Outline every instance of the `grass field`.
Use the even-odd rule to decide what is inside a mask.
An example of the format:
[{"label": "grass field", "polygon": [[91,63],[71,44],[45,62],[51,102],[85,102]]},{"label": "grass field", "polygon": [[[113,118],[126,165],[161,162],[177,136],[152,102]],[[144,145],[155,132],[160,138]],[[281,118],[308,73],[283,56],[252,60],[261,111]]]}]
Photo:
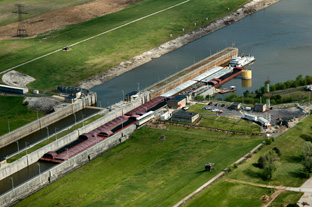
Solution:
[{"label": "grass field", "polygon": [[[28,109],[27,106],[23,105],[23,97],[15,96],[0,96],[0,118],[1,116],[0,123],[0,136],[4,134],[8,133],[8,125],[10,125],[10,131],[11,131],[20,127],[28,123],[37,119],[37,112]],[[45,114],[39,113],[39,118],[43,116]]]},{"label": "grass field", "polygon": [[196,104],[189,106],[189,112],[201,113],[208,114],[212,114],[210,115],[200,115],[203,119],[199,125],[198,126],[210,127],[213,128],[226,130],[240,132],[256,133],[260,133],[261,131],[260,126],[254,123],[252,123],[242,120],[234,118],[230,118],[221,116],[216,116],[216,112],[211,112],[210,110],[206,110],[202,109],[207,104]]},{"label": "grass field", "polygon": [[[300,186],[307,179],[302,176],[303,170],[303,165],[301,164],[302,156],[302,146],[305,141],[299,136],[302,134],[307,134],[311,132],[311,126],[312,116],[308,116],[303,123],[302,122],[279,137],[270,145],[265,146],[260,152],[255,155],[247,162],[243,164],[236,170],[230,174],[230,178],[252,182],[257,183],[264,183],[274,185],[292,186],[295,187]],[[274,146],[281,150],[281,154],[280,161],[277,162],[277,170],[273,175],[273,179],[270,181],[265,181],[260,177],[262,170],[254,166],[253,164],[256,163],[260,156],[268,153]]]},{"label": "grass field", "polygon": [[[222,179],[207,189],[204,193],[190,201],[185,207],[206,207],[208,203],[209,206],[236,207],[258,207],[262,206],[265,202],[260,199],[264,194],[268,195],[272,195],[271,189],[263,188],[247,185],[234,183],[230,183]],[[278,207],[285,206],[290,203],[295,203],[299,200],[303,193],[291,192],[283,192],[268,206],[273,207]]]},{"label": "grass field", "polygon": [[[162,207],[167,206],[171,206],[179,200],[197,188],[240,157],[260,142],[260,139],[252,138],[230,139],[232,138],[224,139],[212,138],[209,131],[200,132],[196,135],[184,133],[186,129],[178,127],[179,131],[149,129],[144,127],[137,131],[132,135],[131,139],[107,152],[95,160],[91,162],[19,203],[15,206],[93,206],[158,206]],[[203,172],[204,166],[206,162],[215,162],[216,172]],[[158,140],[163,135],[167,136],[165,141]]]},{"label": "grass field", "polygon": [[[251,182],[274,185],[292,186],[295,187],[300,186],[307,179],[302,177],[302,173],[303,167],[301,163],[301,151],[304,140],[299,136],[302,134],[306,134],[311,132],[311,125],[312,117],[311,115],[304,120],[304,121],[277,138],[276,138],[274,143],[266,146],[244,163],[238,166],[238,168],[228,174],[227,177],[234,179]],[[238,206],[242,207],[257,206],[261,206],[260,198],[265,192],[269,195],[267,189],[235,183],[230,183],[223,179],[222,179],[210,187],[190,202],[187,206],[205,206],[210,200],[214,205],[211,206]],[[281,152],[281,158],[277,165],[277,170],[273,175],[273,179],[270,181],[265,181],[260,178],[261,171],[253,165],[261,155],[267,154],[273,147],[278,147]],[[270,206],[278,207],[283,204],[296,203],[302,195],[302,193],[290,192],[282,192],[274,201]],[[236,194],[232,195],[234,191]],[[253,205],[249,204],[250,201]]]},{"label": "grass field", "polygon": [[0,21],[0,26],[6,25],[10,23],[17,22],[18,20],[17,14],[12,12],[17,10],[17,7],[15,7],[15,4],[24,4],[25,6],[23,10],[23,11],[27,13],[28,14],[23,14],[23,20],[38,16],[45,13],[65,8],[78,5],[89,2],[93,1],[91,0],[65,0],[67,1],[59,0],[48,1],[42,0],[4,0],[0,1],[0,14],[1,12]]},{"label": "grass field", "polygon": [[[31,88],[46,89],[53,89],[58,85],[72,85],[91,76],[101,72],[123,61],[128,60],[141,53],[170,40],[169,34],[172,33],[174,38],[209,23],[206,19],[208,16],[210,22],[225,15],[235,10],[249,0],[225,0],[221,1],[215,0],[208,1],[204,0],[193,0],[187,3],[143,20],[132,24],[73,47],[69,52],[59,52],[16,69],[38,79],[30,85]],[[48,32],[34,39],[0,41],[0,47],[5,49],[0,52],[0,68],[3,70],[63,47],[113,28],[152,13],[176,4],[183,0],[141,0],[121,11],[101,17],[79,24],[69,26],[62,30]],[[196,28],[193,22],[197,23]],[[182,28],[186,29],[182,33]],[[43,40],[43,38],[48,38],[48,40]],[[228,12],[227,8],[231,8]]]}]

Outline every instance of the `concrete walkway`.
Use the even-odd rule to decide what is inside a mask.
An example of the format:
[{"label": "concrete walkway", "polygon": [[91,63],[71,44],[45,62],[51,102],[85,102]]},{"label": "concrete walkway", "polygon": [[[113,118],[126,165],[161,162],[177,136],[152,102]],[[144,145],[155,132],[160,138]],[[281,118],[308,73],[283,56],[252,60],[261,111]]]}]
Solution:
[{"label": "concrete walkway", "polygon": [[[312,206],[312,192],[305,192],[303,196],[302,196],[298,202],[298,205],[301,207],[303,207],[304,205],[303,206],[304,202],[306,204],[310,204],[305,206],[307,206]],[[312,190],[312,178],[308,179],[301,187],[301,188],[310,189]]]}]

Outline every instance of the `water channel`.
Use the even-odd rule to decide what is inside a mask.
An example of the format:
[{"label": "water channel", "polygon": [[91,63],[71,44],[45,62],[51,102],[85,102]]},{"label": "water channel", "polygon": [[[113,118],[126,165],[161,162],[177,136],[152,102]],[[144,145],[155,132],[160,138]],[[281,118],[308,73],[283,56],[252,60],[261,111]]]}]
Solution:
[{"label": "water channel", "polygon": [[[230,81],[222,87],[227,88],[233,85],[237,88],[236,93],[240,94],[248,89],[250,91],[262,86],[269,76],[272,84],[294,79],[299,75],[312,75],[312,61],[311,57],[312,53],[312,0],[281,0],[281,1],[267,8],[249,16],[235,23],[197,40],[176,50],[151,61],[137,68],[98,86],[93,87],[91,90],[98,93],[98,99],[102,106],[110,105],[121,100],[123,95],[134,90],[145,88],[172,74],[185,68],[204,58],[208,57],[210,53],[214,53],[230,46],[235,42],[235,47],[239,47],[239,53],[250,54],[256,56],[256,62],[248,68],[252,69],[253,76],[252,83],[242,84],[242,80],[238,78]],[[248,84],[251,87],[243,87]]]}]

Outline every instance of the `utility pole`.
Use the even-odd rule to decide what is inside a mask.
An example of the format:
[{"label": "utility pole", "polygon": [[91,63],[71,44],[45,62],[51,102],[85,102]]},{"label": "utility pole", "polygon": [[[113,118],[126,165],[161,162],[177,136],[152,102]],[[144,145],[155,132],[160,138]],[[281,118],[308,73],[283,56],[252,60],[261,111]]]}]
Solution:
[{"label": "utility pole", "polygon": [[15,7],[17,7],[17,10],[12,12],[13,13],[17,13],[18,15],[18,20],[19,24],[18,22],[17,35],[18,37],[22,36],[26,36],[27,34],[25,26],[23,22],[22,21],[22,14],[27,14],[27,12],[22,11],[22,10],[25,5],[23,4],[15,4]]}]

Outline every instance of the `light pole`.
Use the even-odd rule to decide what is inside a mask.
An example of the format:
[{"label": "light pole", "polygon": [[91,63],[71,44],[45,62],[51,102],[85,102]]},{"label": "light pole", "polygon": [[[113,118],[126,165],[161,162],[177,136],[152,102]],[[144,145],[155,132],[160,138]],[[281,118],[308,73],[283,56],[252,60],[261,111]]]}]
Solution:
[{"label": "light pole", "polygon": [[12,192],[14,189],[14,184],[13,177],[10,177],[12,185]]},{"label": "light pole", "polygon": [[40,163],[35,163],[38,165],[39,171],[39,176],[41,174],[40,165]]},{"label": "light pole", "polygon": [[20,142],[16,141],[17,145],[17,150],[19,153],[19,143]]},{"label": "light pole", "polygon": [[84,119],[83,121],[84,117],[84,114],[82,112],[82,116],[83,128],[84,126]]},{"label": "light pole", "polygon": [[27,156],[27,145],[30,143],[26,142],[25,142],[26,154]]},{"label": "light pole", "polygon": [[75,125],[76,123],[76,115],[77,114],[73,113],[75,121]]},{"label": "light pole", "polygon": [[47,136],[49,139],[49,133],[48,126],[46,127],[47,131]]},{"label": "light pole", "polygon": [[69,159],[68,154],[68,148],[64,148],[66,149],[67,159],[68,160]]},{"label": "light pole", "polygon": [[56,134],[57,128],[55,128],[55,133],[56,139],[57,141],[57,132]]}]

